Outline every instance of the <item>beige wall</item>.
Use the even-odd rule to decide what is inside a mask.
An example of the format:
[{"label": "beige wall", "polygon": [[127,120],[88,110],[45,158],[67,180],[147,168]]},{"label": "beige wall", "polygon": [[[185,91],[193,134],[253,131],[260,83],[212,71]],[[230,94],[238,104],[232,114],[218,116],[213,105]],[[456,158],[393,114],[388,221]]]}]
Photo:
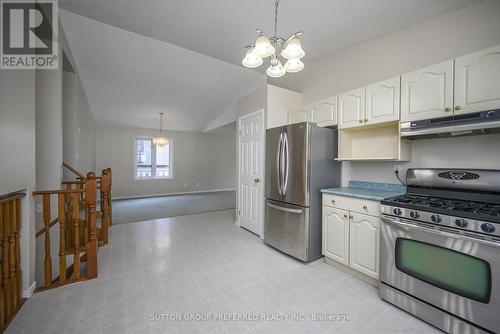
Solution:
[{"label": "beige wall", "polygon": [[145,180],[134,180],[134,136],[140,135],[153,136],[157,134],[159,130],[102,125],[97,125],[97,166],[98,170],[109,167],[113,168],[113,194],[114,198],[123,197],[131,197],[199,191],[206,191],[224,189],[234,189],[236,182],[236,137],[232,134],[216,134],[181,132],[173,132],[167,131],[166,135],[172,138],[172,151],[173,157],[172,161],[173,179]]},{"label": "beige wall", "polygon": [[31,193],[35,188],[35,130],[36,124],[35,115],[36,103],[35,72],[31,70],[0,70],[0,150],[1,154],[0,163],[0,195],[22,189],[26,189],[27,196],[22,200],[22,220],[20,240],[21,250],[22,290],[27,290],[33,283],[35,279],[35,235],[34,202]]},{"label": "beige wall", "polygon": [[[500,1],[487,0],[474,5],[412,25],[376,39],[361,43],[306,63],[306,68],[297,78],[288,83],[288,88],[300,91],[305,104],[407,72],[491,46],[500,44]],[[413,158],[411,164],[401,164],[407,167],[417,166],[426,167],[453,167],[500,168],[500,151],[492,143],[500,144],[500,136],[481,136],[456,139],[439,139],[420,141],[415,141],[413,145]],[[342,169],[343,175],[342,180],[344,185],[349,179],[371,181],[396,182],[393,172],[393,163],[372,162],[368,163],[353,163],[345,162]]]}]

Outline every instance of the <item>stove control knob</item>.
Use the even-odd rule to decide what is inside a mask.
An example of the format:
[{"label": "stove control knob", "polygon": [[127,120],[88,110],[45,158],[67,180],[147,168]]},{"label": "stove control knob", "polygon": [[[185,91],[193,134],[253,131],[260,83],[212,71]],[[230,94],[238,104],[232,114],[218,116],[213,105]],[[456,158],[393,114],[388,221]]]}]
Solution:
[{"label": "stove control knob", "polygon": [[464,219],[460,218],[455,220],[455,224],[456,226],[464,228],[468,226],[468,222]]},{"label": "stove control knob", "polygon": [[491,233],[495,232],[495,226],[493,224],[489,223],[485,223],[481,225],[481,229],[482,231],[487,233]]},{"label": "stove control knob", "polygon": [[411,218],[418,219],[420,217],[420,213],[417,211],[411,211],[410,214]]},{"label": "stove control knob", "polygon": [[402,214],[402,210],[399,208],[394,208],[393,211],[394,214],[400,216]]},{"label": "stove control knob", "polygon": [[432,215],[431,218],[432,222],[437,223],[441,223],[442,221],[442,217],[439,215]]}]

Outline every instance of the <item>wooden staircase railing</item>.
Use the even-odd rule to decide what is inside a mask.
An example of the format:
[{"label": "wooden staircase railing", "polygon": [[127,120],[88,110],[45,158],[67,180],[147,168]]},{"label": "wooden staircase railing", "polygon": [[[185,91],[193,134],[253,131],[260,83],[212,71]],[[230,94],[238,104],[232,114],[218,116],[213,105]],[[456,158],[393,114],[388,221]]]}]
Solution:
[{"label": "wooden staircase railing", "polygon": [[[100,196],[99,208],[97,218],[100,219],[100,226],[97,227],[97,231],[99,246],[107,244],[109,237],[109,228],[112,224],[112,197],[111,193],[112,183],[112,168],[107,168],[102,171],[101,176],[96,176],[97,184],[97,189],[99,190]],[[62,183],[66,189],[85,189],[85,178],[80,177],[82,174],[65,162],[63,166],[73,172],[77,176],[76,180],[63,180]],[[85,205],[85,194],[84,192],[80,194],[80,206],[82,209]]]},{"label": "wooden staircase railing", "polygon": [[20,243],[21,213],[21,199],[26,195],[23,191],[0,196],[0,243],[1,241],[0,273],[0,332],[4,331],[21,306],[23,302],[21,298],[22,283]]},{"label": "wooden staircase railing", "polygon": [[85,176],[70,165],[65,162],[63,162],[63,167],[64,167],[70,171],[77,176],[77,178],[85,181],[86,177]]},{"label": "wooden staircase railing", "polygon": [[[44,235],[45,248],[44,269],[44,289],[55,287],[82,280],[91,279],[97,277],[97,249],[98,245],[96,227],[96,177],[94,173],[88,173],[85,179],[85,184],[83,188],[58,190],[38,191],[32,193],[36,196],[42,195],[44,227],[36,233],[36,237]],[[50,228],[59,222],[59,275],[54,281],[52,277],[52,268]],[[52,219],[51,210],[51,196],[57,196],[57,217]],[[67,277],[66,257],[73,255],[72,277]],[[85,204],[85,219],[81,218],[80,209],[81,205],[80,196],[84,192]],[[85,275],[81,275],[80,261],[83,257],[87,263]]]}]

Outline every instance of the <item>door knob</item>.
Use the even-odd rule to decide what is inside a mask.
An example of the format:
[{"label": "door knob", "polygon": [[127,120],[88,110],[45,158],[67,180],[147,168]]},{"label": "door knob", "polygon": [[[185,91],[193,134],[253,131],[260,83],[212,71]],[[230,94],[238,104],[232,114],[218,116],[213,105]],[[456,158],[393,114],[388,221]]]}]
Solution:
[{"label": "door knob", "polygon": [[457,107],[456,105],[454,109],[458,111],[459,110],[461,110],[461,106],[457,105]]},{"label": "door knob", "polygon": [[445,110],[447,112],[451,111],[451,107],[446,107]]},{"label": "door knob", "polygon": [[257,177],[254,181],[257,183],[261,182],[260,181],[259,177],[258,179]]}]

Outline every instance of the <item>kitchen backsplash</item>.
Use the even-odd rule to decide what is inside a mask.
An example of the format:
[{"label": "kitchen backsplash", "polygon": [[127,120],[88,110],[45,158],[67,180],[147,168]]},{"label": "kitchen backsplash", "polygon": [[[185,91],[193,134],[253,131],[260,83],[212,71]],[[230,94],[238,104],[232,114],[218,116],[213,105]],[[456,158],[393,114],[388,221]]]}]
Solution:
[{"label": "kitchen backsplash", "polygon": [[392,183],[399,183],[394,173],[394,165],[401,165],[401,176],[404,180],[407,168],[463,168],[486,169],[500,169],[500,134],[491,134],[489,135],[471,136],[452,138],[446,138],[417,140],[412,142],[412,160],[409,162],[343,162],[342,169],[342,185],[347,186],[349,180],[356,180],[373,182]]}]

